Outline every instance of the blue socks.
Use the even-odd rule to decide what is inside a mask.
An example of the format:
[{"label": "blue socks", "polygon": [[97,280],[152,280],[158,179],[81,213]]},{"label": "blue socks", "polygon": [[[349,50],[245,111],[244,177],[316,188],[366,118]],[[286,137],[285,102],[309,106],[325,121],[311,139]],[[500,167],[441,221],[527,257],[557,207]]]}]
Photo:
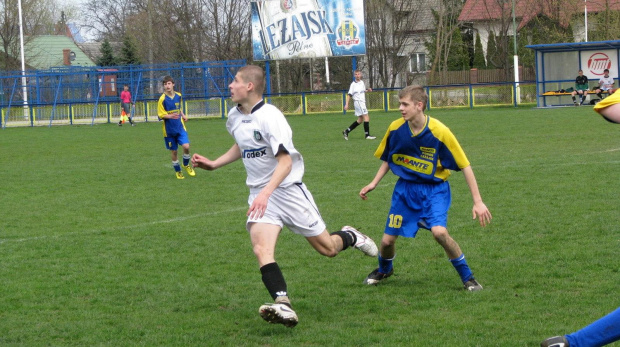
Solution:
[{"label": "blue socks", "polygon": [[183,165],[185,166],[189,166],[189,162],[191,157],[189,154],[183,154]]},{"label": "blue socks", "polygon": [[473,275],[465,259],[465,258],[464,254],[460,254],[462,255],[455,259],[450,259],[450,261],[459,275],[463,283],[464,283],[469,280],[473,277]]},{"label": "blue socks", "polygon": [[379,265],[379,272],[386,274],[390,273],[393,269],[393,262],[394,256],[390,259],[384,259],[379,253],[378,257]]},{"label": "blue socks", "polygon": [[181,168],[179,164],[178,160],[172,162],[174,170],[177,172],[180,172],[181,170]]}]

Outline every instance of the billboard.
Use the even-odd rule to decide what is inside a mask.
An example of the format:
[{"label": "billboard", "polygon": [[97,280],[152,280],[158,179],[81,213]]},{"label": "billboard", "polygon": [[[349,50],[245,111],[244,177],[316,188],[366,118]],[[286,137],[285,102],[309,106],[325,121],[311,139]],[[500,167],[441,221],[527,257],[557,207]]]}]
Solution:
[{"label": "billboard", "polygon": [[366,51],[364,13],[363,0],[251,0],[252,40],[254,60],[274,60],[300,58],[312,58],[338,56],[364,55]]},{"label": "billboard", "polygon": [[604,74],[604,70],[607,69],[610,71],[609,75],[614,78],[618,78],[618,73],[617,69],[618,65],[618,59],[617,50],[592,50],[588,51],[580,51],[582,68],[584,73],[588,78],[590,80],[598,81]]}]

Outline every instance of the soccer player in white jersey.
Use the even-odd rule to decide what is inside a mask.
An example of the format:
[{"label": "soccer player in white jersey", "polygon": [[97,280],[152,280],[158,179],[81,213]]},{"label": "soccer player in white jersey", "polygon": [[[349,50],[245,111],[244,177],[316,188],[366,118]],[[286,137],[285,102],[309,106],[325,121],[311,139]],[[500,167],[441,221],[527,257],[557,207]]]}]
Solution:
[{"label": "soccer player in white jersey", "polygon": [[294,327],[298,322],[298,318],[291,305],[284,277],[275,259],[275,250],[277,239],[283,227],[287,226],[292,232],[304,236],[313,248],[326,257],[334,257],[341,251],[353,246],[369,256],[376,257],[378,253],[377,245],[368,237],[349,226],[330,234],[327,230],[311,194],[302,181],[304,170],[304,160],[292,143],[292,131],[282,112],[272,105],[264,103],[262,96],[264,90],[265,78],[262,68],[252,65],[240,68],[230,86],[231,99],[239,105],[229,111],[226,127],[235,140],[235,144],[225,153],[213,161],[199,154],[193,154],[192,165],[207,170],[214,170],[242,158],[247,174],[246,183],[250,190],[248,204],[246,228],[250,235],[254,253],[258,260],[263,282],[275,302],[260,306],[259,313],[266,322],[283,324],[288,327]]},{"label": "soccer player in white jersey", "polygon": [[363,122],[364,124],[365,138],[371,140],[377,139],[369,134],[369,114],[366,105],[365,92],[371,92],[373,88],[366,88],[363,80],[362,79],[362,74],[360,70],[355,70],[354,72],[355,80],[351,83],[349,91],[348,91],[345,104],[343,109],[347,110],[351,99],[353,99],[356,119],[348,128],[343,131],[344,140],[348,140],[348,134]]},{"label": "soccer player in white jersey", "polygon": [[420,228],[429,230],[434,238],[443,248],[451,263],[459,275],[465,289],[471,291],[481,290],[482,286],[478,283],[469,267],[461,248],[448,232],[447,228],[448,212],[451,202],[451,192],[448,178],[452,171],[462,171],[473,200],[472,217],[478,218],[481,226],[485,226],[491,221],[492,215],[482,200],[474,174],[469,161],[453,133],[442,123],[424,113],[428,98],[422,86],[411,86],[403,88],[399,93],[401,118],[391,123],[375,154],[383,162],[371,183],[362,188],[359,194],[362,199],[367,200],[367,194],[375,189],[386,174],[390,171],[399,177],[393,191],[391,205],[380,246],[380,252],[378,258],[379,267],[368,275],[364,283],[371,285],[377,284],[393,274],[393,262],[395,255],[395,244],[398,237],[414,238]]},{"label": "soccer player in white jersey", "polygon": [[597,96],[602,99],[602,91],[607,91],[611,95],[614,84],[614,78],[609,76],[609,69],[605,69],[604,72],[604,76],[602,76],[599,80],[599,85],[595,92],[596,92]]}]

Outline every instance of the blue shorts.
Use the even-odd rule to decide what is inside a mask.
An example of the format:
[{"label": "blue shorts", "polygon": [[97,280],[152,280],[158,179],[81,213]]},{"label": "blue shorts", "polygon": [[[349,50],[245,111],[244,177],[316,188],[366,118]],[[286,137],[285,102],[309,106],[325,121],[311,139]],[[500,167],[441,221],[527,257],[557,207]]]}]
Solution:
[{"label": "blue shorts", "polygon": [[437,184],[414,183],[400,179],[396,183],[393,194],[391,205],[384,232],[389,235],[409,237],[414,238],[420,227],[429,230],[435,226],[440,226],[447,227],[447,217],[449,208],[451,204],[451,192],[449,183],[447,181]]},{"label": "blue shorts", "polygon": [[187,132],[183,132],[174,136],[170,136],[164,137],[166,148],[166,149],[175,151],[178,150],[178,146],[181,145],[188,144],[190,143],[189,138]]}]

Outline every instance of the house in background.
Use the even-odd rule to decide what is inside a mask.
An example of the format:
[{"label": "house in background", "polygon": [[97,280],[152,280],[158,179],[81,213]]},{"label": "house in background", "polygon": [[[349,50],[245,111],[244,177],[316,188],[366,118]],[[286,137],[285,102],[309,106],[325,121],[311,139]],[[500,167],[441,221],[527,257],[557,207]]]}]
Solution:
[{"label": "house in background", "polygon": [[[514,36],[512,17],[512,9],[514,1],[516,29],[517,32],[537,17],[542,16],[556,20],[562,26],[566,28],[570,26],[572,30],[575,42],[582,42],[586,40],[586,5],[587,12],[592,14],[612,10],[620,10],[620,0],[595,0],[591,1],[575,0],[556,0],[552,1],[530,0],[514,0],[510,1],[492,0],[466,0],[458,20],[470,24],[480,35],[482,45],[486,57],[489,33],[494,32],[496,36],[502,32],[509,36]],[[588,28],[589,32],[594,28]]]},{"label": "house in background", "polygon": [[26,64],[34,69],[43,70],[55,67],[77,66],[88,67],[96,65],[71,38],[65,35],[40,35],[31,39],[26,46],[24,51]]}]

